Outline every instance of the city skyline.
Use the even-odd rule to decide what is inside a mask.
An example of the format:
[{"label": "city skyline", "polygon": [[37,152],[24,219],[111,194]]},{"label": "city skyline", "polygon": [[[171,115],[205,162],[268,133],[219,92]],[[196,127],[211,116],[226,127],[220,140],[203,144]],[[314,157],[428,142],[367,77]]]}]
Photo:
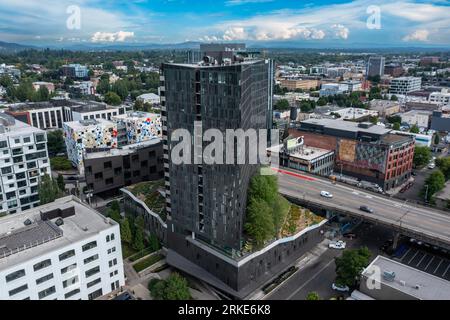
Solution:
[{"label": "city skyline", "polygon": [[0,15],[0,41],[41,46],[70,47],[76,45],[107,45],[166,44],[180,43],[188,41],[213,42],[243,41],[263,45],[327,47],[378,46],[382,43],[386,46],[412,46],[425,47],[450,45],[450,7],[448,2],[440,0],[425,1],[402,0],[373,2],[365,0],[350,1],[340,0],[301,1],[279,0],[245,0],[203,1],[161,0],[115,1],[108,3],[92,0],[61,1],[57,3],[49,0],[31,3],[20,1],[0,0],[2,11]]}]

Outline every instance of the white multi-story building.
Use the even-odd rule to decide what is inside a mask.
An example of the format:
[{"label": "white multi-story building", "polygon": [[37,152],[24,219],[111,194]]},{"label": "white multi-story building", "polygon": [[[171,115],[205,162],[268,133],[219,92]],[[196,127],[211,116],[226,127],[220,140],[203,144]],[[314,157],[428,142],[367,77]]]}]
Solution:
[{"label": "white multi-story building", "polygon": [[0,219],[0,300],[92,300],[116,290],[124,285],[124,275],[119,224],[103,216],[73,196],[58,199],[52,203],[25,211],[19,215],[12,215]]},{"label": "white multi-story building", "polygon": [[450,92],[448,88],[444,88],[446,89],[442,89],[441,92],[434,92],[430,94],[429,98],[429,102],[435,104],[443,105],[447,105],[450,104]]},{"label": "white multi-story building", "polygon": [[94,102],[89,102],[89,104],[66,107],[65,108],[66,117],[67,121],[76,121],[85,120],[104,119],[111,120],[112,117],[121,114],[125,113],[125,108],[122,106],[115,107],[100,103]]},{"label": "white multi-story building", "polygon": [[0,114],[0,213],[9,213],[11,214],[23,211],[39,205],[38,186],[40,177],[46,174],[51,175],[50,163],[48,157],[46,132],[28,125],[5,114]]},{"label": "white multi-story building", "polygon": [[405,95],[411,92],[420,90],[421,88],[421,78],[419,77],[401,77],[397,78],[391,79],[389,91],[392,94],[401,95]]},{"label": "white multi-story building", "polygon": [[57,106],[44,102],[42,103],[22,104],[22,103],[11,105],[6,112],[13,117],[18,120],[26,123],[34,127],[45,130],[52,129],[57,129],[62,127],[64,111],[62,106]]},{"label": "white multi-story building", "polygon": [[327,84],[322,84],[320,91],[320,97],[326,96],[330,96],[342,94],[344,93],[344,87],[337,83],[325,83]]}]

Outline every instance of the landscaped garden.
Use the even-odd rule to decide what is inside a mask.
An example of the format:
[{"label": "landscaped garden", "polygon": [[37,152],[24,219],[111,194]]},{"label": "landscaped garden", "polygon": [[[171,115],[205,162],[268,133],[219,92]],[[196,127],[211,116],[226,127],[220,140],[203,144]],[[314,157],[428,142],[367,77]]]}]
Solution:
[{"label": "landscaped garden", "polygon": [[155,254],[153,255],[148,257],[139,262],[134,265],[133,266],[136,272],[139,272],[146,269],[164,258],[164,256],[160,254]]},{"label": "landscaped garden", "polygon": [[160,190],[164,190],[164,180],[160,180],[158,181],[153,181],[143,182],[130,187],[127,189],[135,196],[146,204],[149,209],[160,216],[163,221],[166,221],[167,216],[166,211],[166,205],[165,198],[161,194]]}]

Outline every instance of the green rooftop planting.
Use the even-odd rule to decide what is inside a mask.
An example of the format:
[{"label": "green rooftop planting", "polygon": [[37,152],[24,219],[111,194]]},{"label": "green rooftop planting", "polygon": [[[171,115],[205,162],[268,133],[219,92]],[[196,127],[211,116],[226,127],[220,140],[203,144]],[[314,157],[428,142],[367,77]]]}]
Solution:
[{"label": "green rooftop planting", "polygon": [[161,194],[159,190],[164,189],[164,180],[159,180],[157,181],[149,181],[140,183],[130,187],[128,189],[131,193],[146,204],[148,208],[160,216],[163,221],[165,221],[167,217],[166,210],[166,205],[165,198]]}]

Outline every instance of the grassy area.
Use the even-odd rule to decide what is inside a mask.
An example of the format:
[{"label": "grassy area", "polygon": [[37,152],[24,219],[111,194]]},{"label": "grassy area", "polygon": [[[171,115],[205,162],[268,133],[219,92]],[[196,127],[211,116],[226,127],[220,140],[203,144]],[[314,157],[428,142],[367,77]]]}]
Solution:
[{"label": "grassy area", "polygon": [[132,262],[134,262],[154,252],[153,248],[147,248],[143,250],[142,251],[135,254],[129,257],[129,260]]},{"label": "grassy area", "polygon": [[65,171],[73,169],[71,161],[64,157],[55,157],[50,159],[51,167],[52,170]]},{"label": "grassy area", "polygon": [[164,258],[164,256],[160,254],[155,254],[135,264],[133,267],[137,273],[151,266]]},{"label": "grassy area", "polygon": [[292,204],[288,215],[281,231],[281,236],[284,237],[290,236],[295,234],[306,228],[319,223],[323,220],[323,218],[314,214],[308,210]]},{"label": "grassy area", "polygon": [[129,191],[133,193],[136,197],[145,202],[149,209],[156,213],[165,221],[167,217],[165,206],[166,207],[165,199],[158,190],[164,188],[164,180],[155,181],[143,182],[135,185],[128,188]]},{"label": "grassy area", "polygon": [[124,242],[122,242],[122,251],[123,259],[125,259],[131,256],[136,254],[137,253],[136,250],[131,247],[132,246]]}]

